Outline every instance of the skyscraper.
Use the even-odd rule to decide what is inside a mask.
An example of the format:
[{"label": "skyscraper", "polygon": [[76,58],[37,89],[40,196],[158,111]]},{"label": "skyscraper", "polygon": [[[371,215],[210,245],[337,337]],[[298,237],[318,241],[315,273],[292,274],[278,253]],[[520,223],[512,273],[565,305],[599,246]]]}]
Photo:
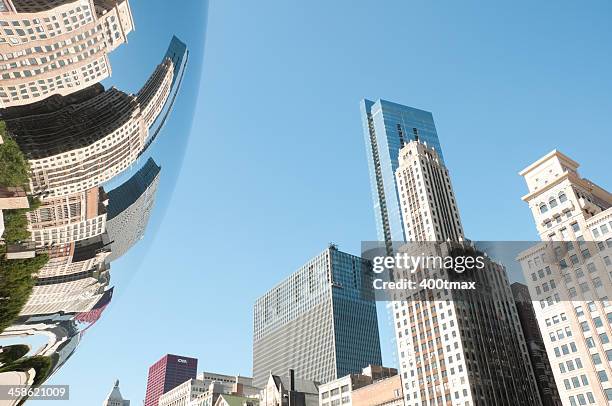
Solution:
[{"label": "skyscraper", "polygon": [[372,285],[367,282],[370,270],[369,262],[361,258],[339,251],[335,246],[331,245],[257,300],[254,307],[253,377],[255,386],[263,387],[271,374],[284,374],[290,369],[294,369],[298,378],[324,383],[353,372],[358,372],[370,364],[381,365],[381,355],[377,319],[376,306],[370,291]]},{"label": "skyscraper", "polygon": [[399,165],[396,171],[396,178],[405,235],[408,241],[459,241],[463,239],[463,231],[455,197],[447,168],[444,165],[436,151],[420,141],[411,141],[406,143],[399,153]]},{"label": "skyscraper", "polygon": [[[134,163],[149,143],[149,130],[163,109],[171,93],[174,71],[173,60],[166,56],[136,95],[129,95],[115,88],[100,92],[84,92],[82,98],[57,110],[33,115],[7,118],[6,123],[8,131],[12,134],[29,161],[31,168],[31,191],[53,197],[81,192],[108,181]],[[177,40],[173,40],[169,48],[175,48]]]},{"label": "skyscraper", "polygon": [[23,105],[35,102],[55,94],[66,95],[92,85],[110,76],[111,72],[108,54],[127,40],[127,34],[133,30],[134,24],[128,0],[111,1],[107,0],[69,0],[55,1],[33,0],[1,0],[0,5],[0,45],[0,70],[2,74],[0,85],[0,108]]},{"label": "skyscraper", "polygon": [[123,255],[137,242],[143,237],[153,208],[161,169],[152,158],[149,158],[143,167],[124,183],[108,193],[109,199],[107,227],[108,236],[111,242],[111,252],[107,261],[114,261]]},{"label": "skyscraper", "polygon": [[160,396],[188,380],[196,378],[198,360],[193,358],[167,354],[149,368],[146,393],[145,397],[144,406],[157,406]]},{"label": "skyscraper", "polygon": [[405,274],[396,274],[396,280],[411,279],[417,288],[403,290],[392,304],[405,402],[409,406],[432,405],[541,405],[540,400],[513,298],[504,266],[493,261],[463,239],[463,231],[448,172],[434,148],[427,146],[420,140],[414,140],[406,143],[399,153],[399,165],[396,172],[400,203],[409,242],[396,250],[398,254],[444,258],[462,256],[481,257],[483,267],[468,273],[468,280],[476,282],[478,289],[426,288],[419,282],[429,280],[456,282],[461,280],[463,270],[438,266],[422,266]]},{"label": "skyscraper", "polygon": [[403,145],[411,140],[420,139],[435,150],[443,162],[442,153],[432,114],[425,111],[379,99],[375,102],[365,99],[361,103],[361,110],[374,207],[379,241],[385,241],[388,251],[391,252],[391,241],[406,241],[395,178],[395,172],[399,164],[398,160],[399,152]]},{"label": "skyscraper", "polygon": [[540,238],[544,241],[521,253],[518,257],[533,301],[537,319],[561,398],[564,405],[607,404],[612,401],[612,307],[610,301],[612,282],[610,278],[612,267],[612,194],[587,179],[581,177],[577,170],[579,164],[555,149],[520,172],[527,184],[529,191],[522,199],[529,204]]},{"label": "skyscraper", "polygon": [[102,234],[106,229],[107,212],[106,212],[107,196],[103,188],[95,186],[85,191],[43,200],[39,208],[27,214],[32,235],[32,239],[38,248],[67,244]]}]

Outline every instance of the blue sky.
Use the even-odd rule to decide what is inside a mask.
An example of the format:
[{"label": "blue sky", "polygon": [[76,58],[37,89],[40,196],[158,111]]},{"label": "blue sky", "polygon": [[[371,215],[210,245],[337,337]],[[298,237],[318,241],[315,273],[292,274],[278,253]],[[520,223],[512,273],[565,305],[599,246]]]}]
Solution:
[{"label": "blue sky", "polygon": [[[252,304],[256,298],[334,241],[343,250],[358,254],[361,241],[376,238],[359,107],[360,98],[381,98],[432,111],[456,193],[466,234],[474,240],[527,240],[537,238],[530,213],[520,198],[527,190],[517,171],[556,147],[582,164],[582,175],[612,190],[610,170],[612,91],[612,57],[610,53],[612,4],[605,1],[590,1],[588,7],[572,1],[487,4],[482,2],[360,1],[262,1],[214,0],[210,2],[201,82],[197,60],[183,99],[157,148],[162,160],[163,185],[148,236],[127,257],[112,265],[116,296],[98,324],[88,331],[77,353],[49,383],[70,383],[73,405],[100,403],[118,377],[124,395],[138,405],[144,397],[147,367],[167,352],[198,357],[200,370],[251,375]],[[160,0],[131,0],[138,29],[112,57],[114,77],[108,82],[135,91],[164,51],[172,30],[182,33],[194,52],[205,43],[197,39],[205,23],[202,13],[188,12]],[[383,335],[385,364],[394,364],[392,343],[386,330]],[[187,133],[197,85],[199,89],[191,134]],[[183,1],[194,8],[202,2]],[[389,328],[384,317],[380,328]]]}]

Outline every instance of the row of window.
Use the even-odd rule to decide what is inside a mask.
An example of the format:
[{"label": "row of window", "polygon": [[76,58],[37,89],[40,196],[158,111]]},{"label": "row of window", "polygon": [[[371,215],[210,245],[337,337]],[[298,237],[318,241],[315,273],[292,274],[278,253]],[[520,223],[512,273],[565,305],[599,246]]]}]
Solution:
[{"label": "row of window", "polygon": [[559,193],[558,198],[558,203],[556,197],[551,197],[548,202],[548,206],[545,202],[539,204],[540,213],[546,213],[551,207],[551,209],[557,207],[559,203],[563,203],[563,202],[567,201],[567,197],[565,193],[563,191]]}]

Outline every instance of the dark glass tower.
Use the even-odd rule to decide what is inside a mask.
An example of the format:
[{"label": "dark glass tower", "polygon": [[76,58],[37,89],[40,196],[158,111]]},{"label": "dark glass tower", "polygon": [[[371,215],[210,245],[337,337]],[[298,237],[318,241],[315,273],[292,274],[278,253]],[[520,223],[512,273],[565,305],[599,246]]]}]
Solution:
[{"label": "dark glass tower", "polygon": [[359,372],[370,364],[382,365],[376,308],[368,279],[370,275],[370,263],[364,259],[337,250],[334,246],[330,246],[256,301],[254,308],[253,376],[255,386],[264,386],[270,373],[280,375],[292,368],[298,378],[324,383],[349,374]]}]

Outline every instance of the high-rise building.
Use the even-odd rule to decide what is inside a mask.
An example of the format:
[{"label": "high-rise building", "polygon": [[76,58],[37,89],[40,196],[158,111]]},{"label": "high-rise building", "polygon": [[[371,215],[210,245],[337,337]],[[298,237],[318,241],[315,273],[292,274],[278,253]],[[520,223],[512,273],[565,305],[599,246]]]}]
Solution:
[{"label": "high-rise building", "polygon": [[612,194],[578,174],[579,164],[555,149],[520,172],[527,184],[529,191],[522,199],[529,204],[540,237],[544,241],[521,253],[518,258],[528,285],[538,323],[562,401],[564,405],[607,404],[612,401],[612,307],[610,303],[612,260]]},{"label": "high-rise building", "polygon": [[532,366],[536,377],[541,400],[543,406],[562,406],[554,377],[537,321],[527,286],[521,283],[514,282],[511,287],[529,354]]},{"label": "high-rise building", "polygon": [[108,193],[109,201],[107,223],[107,229],[111,252],[107,261],[114,261],[123,255],[136,243],[143,237],[154,203],[161,169],[152,158],[149,158],[143,167],[124,183]]},{"label": "high-rise building", "polygon": [[46,198],[78,193],[100,185],[116,176],[134,163],[148,144],[149,128],[154,122],[170,96],[174,72],[173,62],[168,56],[160,64],[137,95],[129,95],[114,88],[101,93],[85,92],[82,98],[75,98],[76,102],[46,113],[23,116],[13,116],[6,118],[7,129],[12,134],[29,161],[32,174],[30,184],[31,191]]},{"label": "high-rise building", "polygon": [[93,269],[97,268],[104,263],[104,261],[111,251],[107,246],[108,242],[106,233],[98,236],[80,241],[49,248],[45,250],[49,256],[49,261],[37,272],[37,278],[41,279],[81,273]]},{"label": "high-rise building", "polygon": [[106,266],[99,269],[94,268],[83,272],[67,275],[61,275],[37,280],[30,296],[20,313],[21,316],[40,315],[59,313],[78,313],[90,311],[99,301],[104,294],[105,288],[110,283],[110,274]]},{"label": "high-rise building", "polygon": [[134,24],[128,0],[2,0],[0,10],[0,69],[1,76],[0,87],[0,108],[23,105],[38,101],[55,94],[66,95],[94,84],[110,76],[111,72],[108,54],[127,40],[127,34],[133,30]]},{"label": "high-rise building", "polygon": [[379,99],[378,101],[362,100],[361,105],[361,110],[370,177],[371,188],[379,240],[385,241],[388,252],[392,250],[391,241],[406,241],[400,209],[399,197],[396,185],[395,172],[399,165],[398,157],[400,149],[410,140],[419,139],[425,142],[431,147],[435,149],[442,162],[442,154],[432,114],[429,112]]},{"label": "high-rise building", "polygon": [[463,241],[463,231],[448,172],[434,148],[427,146],[420,140],[413,140],[406,143],[399,153],[399,165],[396,171],[401,209],[405,218],[408,243],[396,250],[398,254],[444,258],[461,255],[482,258],[482,267],[470,275],[470,280],[478,284],[479,289],[430,289],[419,284],[425,280],[457,281],[463,271],[434,265],[420,267],[415,271],[396,274],[396,279],[412,279],[418,288],[402,290],[392,303],[405,404],[410,406],[431,405],[541,405],[540,400],[505,268],[478,251],[471,243]]},{"label": "high-rise building", "polygon": [[309,261],[285,280],[257,299],[254,308],[253,376],[255,386],[263,387],[270,374],[281,374],[290,369],[295,369],[297,376],[303,379],[324,383],[357,371],[370,364],[381,365],[381,356],[376,308],[371,288],[367,281],[371,266],[367,260],[340,251],[331,244],[327,249]]},{"label": "high-rise building", "polygon": [[102,404],[102,406],[130,406],[130,400],[125,400],[121,394],[119,387],[119,380],[116,380],[114,385],[110,392]]},{"label": "high-rise building", "polygon": [[160,397],[167,392],[185,382],[196,377],[198,359],[168,354],[167,354],[149,368],[146,393],[145,397],[144,406],[158,406],[158,402]]},{"label": "high-rise building", "polygon": [[107,196],[102,187],[93,187],[85,191],[62,196],[44,199],[39,208],[27,214],[32,237],[37,247],[47,247],[66,244],[100,235],[106,231],[107,211],[106,206],[108,202]]},{"label": "high-rise building", "polygon": [[411,141],[406,143],[399,153],[399,164],[395,173],[405,234],[408,241],[458,241],[463,240],[463,230],[448,171],[435,150],[424,143],[419,141]]}]

